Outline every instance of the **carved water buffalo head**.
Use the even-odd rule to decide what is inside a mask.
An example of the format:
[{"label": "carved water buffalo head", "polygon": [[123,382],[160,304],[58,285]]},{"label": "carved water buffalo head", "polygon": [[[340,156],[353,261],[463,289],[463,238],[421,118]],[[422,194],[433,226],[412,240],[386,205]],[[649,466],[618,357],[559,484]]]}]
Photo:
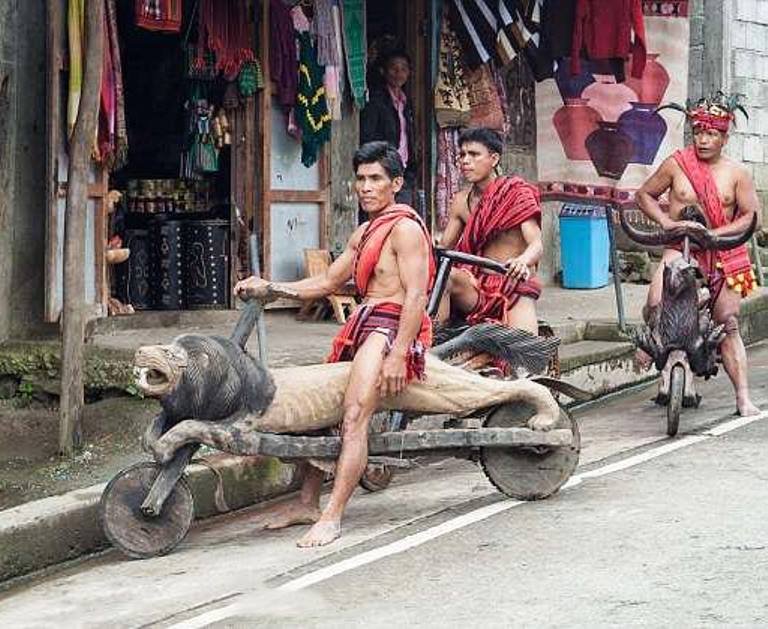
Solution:
[{"label": "carved water buffalo head", "polygon": [[673,260],[665,265],[663,273],[664,278],[663,287],[664,295],[672,299],[679,299],[686,291],[693,291],[694,295],[698,289],[698,281],[701,277],[701,273],[695,261],[687,261],[681,257]]},{"label": "carved water buffalo head", "polygon": [[[631,225],[627,220],[624,212],[619,212],[622,226],[627,235],[633,240],[641,244],[653,246],[666,245],[681,242],[687,235],[693,244],[702,249],[711,250],[725,250],[734,248],[747,242],[753,234],[757,224],[757,213],[753,214],[750,226],[740,234],[729,236],[716,235],[710,230],[696,230],[684,224],[679,224],[668,230],[662,231],[658,230],[653,232],[640,230]],[[695,222],[703,222],[699,211],[694,205],[684,208],[683,219]]]},{"label": "carved water buffalo head", "polygon": [[189,358],[185,349],[175,344],[169,345],[153,345],[140,347],[136,352],[134,358],[134,371],[136,387],[147,397],[159,398],[169,394],[177,387],[188,365]]}]

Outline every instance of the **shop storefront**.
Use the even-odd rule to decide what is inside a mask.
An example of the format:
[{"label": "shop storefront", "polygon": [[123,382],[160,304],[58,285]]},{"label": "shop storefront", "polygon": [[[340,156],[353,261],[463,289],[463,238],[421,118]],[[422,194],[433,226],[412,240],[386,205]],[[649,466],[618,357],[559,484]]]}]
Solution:
[{"label": "shop storefront", "polygon": [[[263,275],[275,280],[303,278],[305,249],[325,249],[337,254],[358,222],[350,160],[361,139],[361,111],[387,85],[380,63],[392,51],[404,52],[410,68],[404,91],[412,117],[406,151],[411,168],[411,202],[438,235],[445,223],[451,197],[462,184],[456,163],[458,132],[465,126],[489,126],[505,137],[504,169],[547,184],[542,191],[552,199],[616,190],[624,195],[622,176],[634,186],[665,153],[660,149],[638,161],[628,154],[621,174],[598,168],[604,153],[596,136],[631,108],[640,114],[622,117],[623,134],[640,133],[643,98],[684,94],[688,82],[684,71],[662,82],[662,63],[686,64],[688,56],[663,45],[665,32],[687,37],[686,2],[641,2],[648,30],[648,71],[633,77],[635,49],[614,51],[622,61],[586,59],[578,72],[569,71],[576,17],[553,8],[577,6],[576,0],[490,3],[484,0],[299,0],[108,0],[106,83],[102,87],[102,126],[96,148],[101,153],[91,172],[86,264],[87,296],[96,316],[127,311],[232,308],[231,285],[249,271],[247,236],[258,234]],[[84,0],[59,0],[49,3],[46,319],[55,322],[61,309],[62,252],[68,127],[76,110],[76,89],[71,80],[77,30],[69,9]],[[666,150],[680,141],[672,129],[657,143]],[[638,40],[630,24],[626,42]],[[587,91],[592,105],[583,103]]]}]

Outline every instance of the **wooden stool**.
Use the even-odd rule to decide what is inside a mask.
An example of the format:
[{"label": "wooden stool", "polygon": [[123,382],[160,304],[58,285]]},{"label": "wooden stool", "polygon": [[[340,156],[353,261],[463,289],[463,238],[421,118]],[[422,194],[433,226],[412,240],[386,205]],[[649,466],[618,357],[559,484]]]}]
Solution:
[{"label": "wooden stool", "polygon": [[[338,292],[319,300],[314,300],[304,305],[299,312],[299,317],[307,317],[312,316],[315,320],[319,320],[325,316],[329,304],[338,323],[345,324],[347,316],[357,305],[354,285],[350,284],[341,288]],[[332,263],[329,250],[319,249],[304,249],[305,267],[308,278],[324,274]]]}]

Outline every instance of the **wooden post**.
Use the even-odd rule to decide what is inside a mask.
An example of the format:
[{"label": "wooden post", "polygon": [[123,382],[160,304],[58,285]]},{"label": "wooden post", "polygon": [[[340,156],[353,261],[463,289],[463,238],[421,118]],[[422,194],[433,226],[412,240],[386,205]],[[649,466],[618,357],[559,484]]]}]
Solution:
[{"label": "wooden post", "polygon": [[60,413],[59,449],[62,454],[71,456],[81,444],[81,414],[84,401],[83,379],[85,314],[85,232],[88,191],[88,175],[98,119],[104,46],[104,2],[87,2],[85,6],[85,55],[81,97],[78,114],[70,144],[64,232],[64,260],[62,329],[62,371]]}]

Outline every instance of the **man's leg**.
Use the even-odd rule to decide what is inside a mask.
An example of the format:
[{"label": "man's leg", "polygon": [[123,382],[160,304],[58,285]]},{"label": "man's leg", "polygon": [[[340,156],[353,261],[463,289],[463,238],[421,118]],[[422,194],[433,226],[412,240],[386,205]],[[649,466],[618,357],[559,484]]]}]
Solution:
[{"label": "man's leg", "polygon": [[475,307],[478,301],[479,295],[474,277],[469,273],[461,269],[451,269],[451,271],[438,311],[438,322],[443,323],[449,320],[452,308],[465,315],[472,311]]},{"label": "man's leg", "polygon": [[296,498],[285,502],[281,502],[255,514],[253,521],[257,528],[270,530],[284,528],[294,525],[313,524],[320,518],[321,512],[319,506],[319,500],[325,473],[308,463],[303,462],[299,464],[303,479],[300,495]]},{"label": "man's leg", "polygon": [[372,333],[358,350],[353,361],[344,401],[344,416],[342,424],[342,443],[341,452],[337,462],[333,488],[329,501],[318,520],[306,534],[296,543],[301,547],[321,546],[330,543],[341,535],[341,520],[348,501],[356,487],[366,467],[368,452],[368,427],[370,418],[378,403],[378,385],[387,339],[383,334]]},{"label": "man's leg", "polygon": [[536,312],[536,304],[535,300],[529,297],[521,296],[514,305],[514,306],[507,311],[504,316],[504,324],[509,327],[521,329],[536,335],[538,334],[538,320]]},{"label": "man's leg", "polygon": [[748,385],[748,369],[746,351],[739,331],[738,318],[740,299],[739,295],[726,287],[723,287],[713,309],[713,317],[716,322],[725,325],[726,336],[721,345],[720,350],[724,367],[732,382],[735,392],[738,413],[743,416],[759,414],[759,409],[750,401]]},{"label": "man's leg", "polygon": [[[642,315],[645,322],[648,323],[652,312],[661,302],[662,298],[663,282],[663,274],[665,265],[682,256],[681,252],[671,249],[664,249],[661,261],[650,283],[647,295],[646,303],[643,309]],[[649,369],[652,364],[652,357],[642,350],[638,349],[635,356],[635,360],[640,367],[644,369]]]}]

